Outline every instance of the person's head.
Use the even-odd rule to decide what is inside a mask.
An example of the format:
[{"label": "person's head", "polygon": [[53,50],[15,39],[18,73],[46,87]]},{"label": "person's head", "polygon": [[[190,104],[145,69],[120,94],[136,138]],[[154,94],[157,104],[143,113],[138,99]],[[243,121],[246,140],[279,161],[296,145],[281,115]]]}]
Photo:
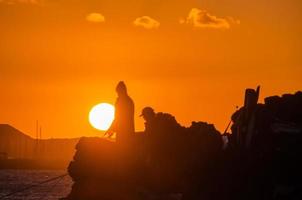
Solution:
[{"label": "person's head", "polygon": [[127,93],[127,89],[125,83],[122,81],[120,81],[117,85],[116,87],[116,91],[119,97],[120,96],[128,94]]},{"label": "person's head", "polygon": [[153,109],[154,108],[149,107],[145,107],[142,111],[141,115],[139,116],[142,116],[147,122],[153,119],[154,119],[155,115],[155,113]]}]

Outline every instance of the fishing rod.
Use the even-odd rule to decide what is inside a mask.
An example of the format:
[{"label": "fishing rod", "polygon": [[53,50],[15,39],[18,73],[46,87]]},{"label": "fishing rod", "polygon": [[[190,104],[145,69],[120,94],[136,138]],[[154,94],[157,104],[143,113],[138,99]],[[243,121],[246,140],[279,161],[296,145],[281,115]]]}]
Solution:
[{"label": "fishing rod", "polygon": [[[223,133],[224,136],[227,132],[229,128],[232,123],[233,120],[231,118],[224,132]],[[239,107],[237,105],[236,108],[236,112],[237,112]]]},{"label": "fishing rod", "polygon": [[226,134],[232,122],[232,120],[230,120],[223,134],[224,136]]},{"label": "fishing rod", "polygon": [[46,183],[51,182],[58,179],[62,178],[68,175],[68,173],[62,175],[46,180],[33,185],[31,185],[27,187],[14,191],[8,194],[4,195],[0,197],[0,200],[4,199],[17,193],[19,193],[30,189],[41,185]]}]

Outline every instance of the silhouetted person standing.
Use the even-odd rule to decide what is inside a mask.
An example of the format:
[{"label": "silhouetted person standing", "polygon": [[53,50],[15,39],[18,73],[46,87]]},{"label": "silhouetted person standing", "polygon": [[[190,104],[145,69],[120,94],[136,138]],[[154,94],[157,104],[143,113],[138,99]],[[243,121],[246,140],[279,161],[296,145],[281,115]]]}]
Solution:
[{"label": "silhouetted person standing", "polygon": [[115,118],[111,126],[106,133],[110,136],[114,133],[116,133],[116,142],[120,144],[126,144],[126,145],[130,143],[134,134],[134,104],[133,100],[129,97],[125,83],[121,80],[116,87],[116,91],[118,95],[118,97],[115,104]]}]

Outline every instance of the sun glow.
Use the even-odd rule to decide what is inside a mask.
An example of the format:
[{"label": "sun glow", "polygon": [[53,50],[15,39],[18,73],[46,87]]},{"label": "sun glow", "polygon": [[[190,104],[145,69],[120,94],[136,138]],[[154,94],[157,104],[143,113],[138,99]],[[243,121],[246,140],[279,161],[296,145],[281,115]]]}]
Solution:
[{"label": "sun glow", "polygon": [[113,105],[106,103],[102,103],[97,105],[92,108],[89,114],[89,121],[92,126],[97,129],[103,131],[108,130],[108,129],[112,123],[112,122],[114,119],[114,113],[115,109]]}]

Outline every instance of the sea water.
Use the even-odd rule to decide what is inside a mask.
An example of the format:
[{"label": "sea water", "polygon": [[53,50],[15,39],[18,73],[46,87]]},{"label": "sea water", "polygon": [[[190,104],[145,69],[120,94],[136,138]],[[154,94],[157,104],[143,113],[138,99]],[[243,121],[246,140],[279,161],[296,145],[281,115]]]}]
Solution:
[{"label": "sea water", "polygon": [[[63,170],[0,170],[0,200],[3,196],[15,191],[25,188],[29,186],[39,184],[39,183],[50,179],[68,173]],[[11,196],[3,198],[9,200],[58,200],[59,198],[66,197],[71,190],[72,182],[71,178],[69,176],[65,176],[65,177],[49,182],[15,194]]]}]

